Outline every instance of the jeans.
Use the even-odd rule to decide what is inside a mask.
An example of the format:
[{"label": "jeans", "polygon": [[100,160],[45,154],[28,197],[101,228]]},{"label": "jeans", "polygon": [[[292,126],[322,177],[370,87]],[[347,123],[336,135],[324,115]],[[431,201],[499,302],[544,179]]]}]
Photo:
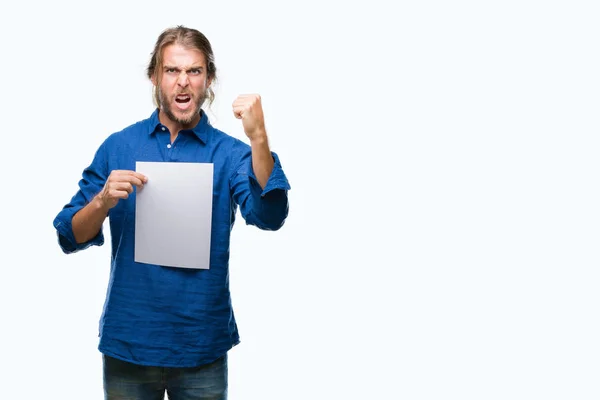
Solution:
[{"label": "jeans", "polygon": [[103,355],[104,392],[106,400],[163,400],[166,391],[169,400],[227,400],[227,380],[228,372],[226,355],[211,363],[197,367],[184,368],[155,367],[138,365],[119,360],[115,358]]}]

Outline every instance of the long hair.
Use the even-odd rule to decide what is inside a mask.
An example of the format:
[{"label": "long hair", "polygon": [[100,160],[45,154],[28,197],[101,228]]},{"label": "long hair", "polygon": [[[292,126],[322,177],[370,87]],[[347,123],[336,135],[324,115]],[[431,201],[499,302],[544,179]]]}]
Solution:
[{"label": "long hair", "polygon": [[213,103],[215,96],[212,87],[216,80],[216,66],[214,60],[214,54],[210,43],[206,36],[197,30],[180,25],[164,30],[158,37],[147,68],[147,76],[151,79],[156,75],[156,85],[153,89],[153,99],[157,107],[160,107],[159,93],[158,91],[162,78],[162,74],[155,72],[162,70],[164,48],[173,44],[177,44],[190,49],[196,49],[203,53],[207,64],[207,77],[211,82],[206,92],[206,96],[202,104],[208,100],[209,107]]}]

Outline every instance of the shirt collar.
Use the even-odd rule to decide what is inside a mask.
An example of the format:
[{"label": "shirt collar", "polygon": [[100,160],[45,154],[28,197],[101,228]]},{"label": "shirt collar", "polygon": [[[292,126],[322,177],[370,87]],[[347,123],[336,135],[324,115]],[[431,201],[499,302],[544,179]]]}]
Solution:
[{"label": "shirt collar", "polygon": [[[207,142],[208,135],[210,123],[206,114],[203,110],[200,110],[201,116],[200,120],[194,128],[180,131],[180,132],[190,132],[194,134],[202,143],[206,144]],[[158,131],[161,131],[163,127],[166,129],[166,127],[162,125],[159,119],[159,110],[157,107],[152,114],[149,119],[149,134],[152,134]]]}]

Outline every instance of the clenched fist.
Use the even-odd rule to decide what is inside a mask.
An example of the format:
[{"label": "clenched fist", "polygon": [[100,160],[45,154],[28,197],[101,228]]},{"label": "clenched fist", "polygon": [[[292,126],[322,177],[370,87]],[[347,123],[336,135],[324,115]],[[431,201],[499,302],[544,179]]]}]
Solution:
[{"label": "clenched fist", "polygon": [[129,170],[113,170],[109,176],[101,192],[97,196],[106,210],[113,208],[117,204],[120,199],[127,199],[133,191],[135,186],[139,189],[148,181],[147,177],[137,172]]},{"label": "clenched fist", "polygon": [[262,139],[266,138],[266,133],[263,112],[260,95],[256,94],[246,94],[244,95],[239,95],[232,104],[233,108],[233,112],[235,117],[242,120],[244,130],[248,138],[252,141],[256,139]]}]

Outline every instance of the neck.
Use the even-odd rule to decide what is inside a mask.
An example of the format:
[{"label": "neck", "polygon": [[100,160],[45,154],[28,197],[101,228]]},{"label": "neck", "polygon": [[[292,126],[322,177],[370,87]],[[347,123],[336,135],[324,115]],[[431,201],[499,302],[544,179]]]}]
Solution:
[{"label": "neck", "polygon": [[171,141],[173,143],[181,130],[192,129],[197,125],[201,118],[202,110],[197,114],[195,116],[190,123],[185,124],[180,121],[175,120],[171,118],[161,109],[159,111],[159,121],[165,126],[166,126],[170,133]]}]

